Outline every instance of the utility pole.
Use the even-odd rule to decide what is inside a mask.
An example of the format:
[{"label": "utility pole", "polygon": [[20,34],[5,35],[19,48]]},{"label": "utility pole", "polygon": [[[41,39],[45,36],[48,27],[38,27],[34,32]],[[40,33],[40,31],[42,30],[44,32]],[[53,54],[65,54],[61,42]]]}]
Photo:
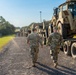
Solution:
[{"label": "utility pole", "polygon": [[42,11],[40,11],[40,22],[42,22]]}]

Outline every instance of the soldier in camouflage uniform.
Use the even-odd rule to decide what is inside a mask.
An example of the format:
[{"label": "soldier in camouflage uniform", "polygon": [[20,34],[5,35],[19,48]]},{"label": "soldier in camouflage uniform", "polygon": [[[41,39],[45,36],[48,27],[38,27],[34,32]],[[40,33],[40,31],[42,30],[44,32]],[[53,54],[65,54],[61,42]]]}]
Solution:
[{"label": "soldier in camouflage uniform", "polygon": [[50,45],[50,51],[51,59],[53,59],[55,69],[57,67],[58,63],[57,63],[59,51],[60,51],[60,46],[62,42],[63,38],[62,40],[62,36],[58,33],[58,27],[56,25],[53,29],[54,32],[49,36],[48,41],[48,45]]},{"label": "soldier in camouflage uniform", "polygon": [[33,66],[34,67],[35,67],[35,63],[36,63],[38,57],[39,47],[39,42],[43,48],[42,39],[37,33],[37,30],[34,28],[32,33],[28,35],[30,36],[27,37],[27,43],[30,45],[32,58]]}]

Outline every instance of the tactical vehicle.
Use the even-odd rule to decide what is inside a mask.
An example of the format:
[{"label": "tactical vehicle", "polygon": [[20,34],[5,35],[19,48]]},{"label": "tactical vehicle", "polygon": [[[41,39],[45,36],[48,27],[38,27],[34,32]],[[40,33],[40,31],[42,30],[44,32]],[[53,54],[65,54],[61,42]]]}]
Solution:
[{"label": "tactical vehicle", "polygon": [[64,46],[63,47],[64,53],[68,55],[72,55],[73,58],[76,58],[76,38],[72,38],[76,35],[76,0],[67,0],[66,2],[60,5],[56,8],[54,8],[54,11],[52,19],[51,18],[50,32],[53,32],[53,28],[56,24],[58,27],[58,32],[63,36],[64,42]]}]

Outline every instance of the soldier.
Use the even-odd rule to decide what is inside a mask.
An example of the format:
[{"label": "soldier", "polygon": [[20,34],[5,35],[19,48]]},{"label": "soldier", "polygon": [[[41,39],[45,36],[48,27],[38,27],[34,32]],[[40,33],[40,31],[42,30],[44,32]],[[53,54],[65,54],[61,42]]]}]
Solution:
[{"label": "soldier", "polygon": [[54,29],[53,30],[54,32],[49,36],[48,41],[48,45],[50,45],[50,51],[51,59],[53,59],[54,65],[55,69],[56,68],[58,64],[57,59],[58,61],[58,55],[60,50],[60,46],[62,42],[63,38],[62,40],[62,36],[58,33],[58,27],[56,26],[52,28]]},{"label": "soldier", "polygon": [[35,64],[37,60],[39,51],[39,42],[43,48],[42,39],[37,33],[37,30],[35,28],[31,31],[34,31],[32,33],[28,35],[27,40],[27,44],[29,44],[31,49],[31,53],[32,57],[33,67],[35,67]]}]

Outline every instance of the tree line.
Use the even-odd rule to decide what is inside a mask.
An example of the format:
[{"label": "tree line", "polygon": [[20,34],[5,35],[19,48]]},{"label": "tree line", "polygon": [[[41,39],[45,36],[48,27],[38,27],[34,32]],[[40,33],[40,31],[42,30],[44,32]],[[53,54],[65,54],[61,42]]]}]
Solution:
[{"label": "tree line", "polygon": [[0,17],[0,36],[9,35],[15,33],[15,29],[14,25],[11,24],[7,21],[1,16]]}]

